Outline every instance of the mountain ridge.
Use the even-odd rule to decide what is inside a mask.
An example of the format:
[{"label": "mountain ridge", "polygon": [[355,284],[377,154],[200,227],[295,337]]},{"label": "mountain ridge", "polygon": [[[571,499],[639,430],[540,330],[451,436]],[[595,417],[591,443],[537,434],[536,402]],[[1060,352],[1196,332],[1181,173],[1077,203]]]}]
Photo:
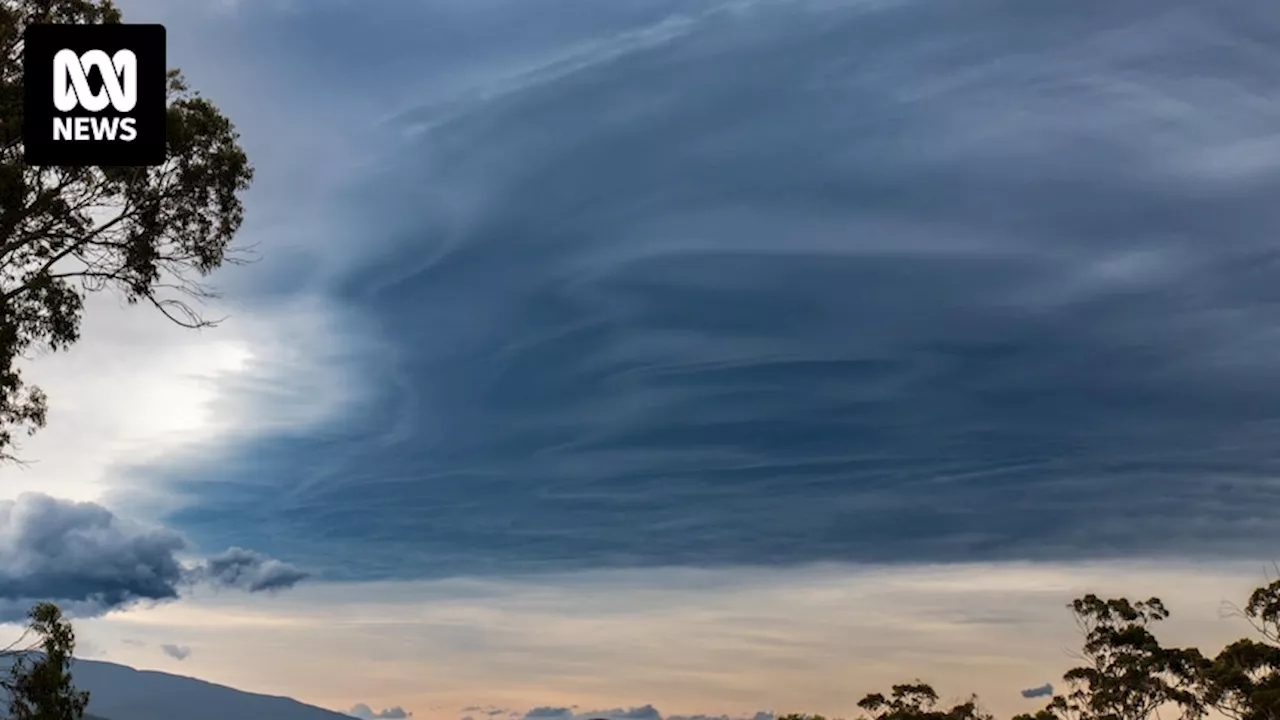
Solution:
[{"label": "mountain ridge", "polygon": [[249,692],[193,677],[154,670],[142,670],[111,662],[76,658],[71,670],[73,681],[78,688],[89,691],[90,697],[85,720],[233,720],[353,720],[349,715],[303,703],[290,697]]}]

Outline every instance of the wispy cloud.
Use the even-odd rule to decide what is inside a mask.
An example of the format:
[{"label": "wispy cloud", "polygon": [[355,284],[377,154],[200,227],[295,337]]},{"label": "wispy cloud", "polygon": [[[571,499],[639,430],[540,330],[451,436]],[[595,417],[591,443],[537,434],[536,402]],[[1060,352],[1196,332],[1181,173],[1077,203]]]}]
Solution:
[{"label": "wispy cloud", "polygon": [[[1195,169],[1206,147],[1235,147],[1280,105],[1248,79],[1280,62],[1280,53],[1229,42],[1239,29],[1193,2],[1125,5],[1089,0],[1066,20],[993,0],[974,13],[945,4],[795,1],[645,13],[575,17],[582,61],[554,63],[549,42],[467,76],[470,89],[510,76],[520,79],[438,115],[444,70],[497,49],[403,42],[393,68],[426,67],[422,106],[435,125],[395,144],[379,176],[360,179],[342,210],[366,254],[335,269],[323,292],[364,334],[357,376],[370,379],[352,409],[307,432],[263,433],[212,461],[166,467],[161,474],[191,505],[168,519],[210,547],[240,543],[301,561],[333,580],[415,578],[567,569],[840,562],[935,562],[1237,556],[1279,526],[1266,520],[1280,389],[1271,271],[1280,164],[1242,176]],[[300,21],[318,35],[291,62],[310,71],[314,42],[341,35],[346,46],[390,52],[354,9],[325,8]],[[439,27],[517,37],[515,6],[432,5]],[[1223,82],[1191,83],[1177,67],[1201,56]],[[1280,27],[1276,13],[1258,13],[1250,27]],[[519,73],[546,59],[558,71]]]}]

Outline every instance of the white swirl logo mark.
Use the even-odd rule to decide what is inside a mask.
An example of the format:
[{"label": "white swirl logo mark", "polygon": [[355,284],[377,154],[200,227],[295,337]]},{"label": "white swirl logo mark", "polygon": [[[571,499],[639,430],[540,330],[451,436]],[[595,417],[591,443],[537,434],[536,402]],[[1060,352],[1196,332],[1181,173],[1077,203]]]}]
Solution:
[{"label": "white swirl logo mark", "polygon": [[[132,111],[137,103],[137,62],[135,54],[129,50],[120,50],[110,57],[102,50],[90,50],[81,55],[70,49],[63,49],[54,56],[54,105],[61,112],[70,112],[78,106],[89,112],[98,112],[105,109],[109,103],[117,112],[126,113]],[[89,69],[97,67],[103,79],[103,88],[97,93],[92,93],[88,78]]]}]

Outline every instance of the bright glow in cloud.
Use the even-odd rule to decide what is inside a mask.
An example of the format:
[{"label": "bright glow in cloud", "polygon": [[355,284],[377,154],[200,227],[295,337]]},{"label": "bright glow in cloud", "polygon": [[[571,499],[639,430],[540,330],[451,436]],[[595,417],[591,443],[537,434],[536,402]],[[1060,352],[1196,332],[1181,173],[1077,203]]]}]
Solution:
[{"label": "bright glow in cloud", "polygon": [[[81,341],[66,352],[38,357],[26,371],[28,379],[48,392],[50,408],[48,427],[23,443],[19,452],[28,465],[0,467],[6,497],[33,490],[79,501],[99,501],[122,482],[122,468],[159,462],[209,445],[258,432],[286,429],[299,431],[332,415],[357,389],[339,380],[339,371],[325,364],[325,346],[342,345],[332,340],[330,316],[319,306],[304,302],[255,315],[237,313],[215,329],[189,332],[142,308],[119,309],[113,297],[96,296],[90,301]],[[207,315],[217,318],[228,306],[210,308]]]},{"label": "bright glow in cloud", "polygon": [[216,396],[213,380],[243,370],[253,354],[237,336],[185,333],[144,312],[117,310],[109,298],[96,297],[90,302],[81,342],[68,352],[38,357],[26,372],[30,381],[41,386],[49,395],[51,408],[47,427],[20,447],[20,456],[32,464],[24,468],[2,468],[6,493],[42,491],[77,500],[99,499],[111,468],[119,463],[151,461],[197,439],[214,423],[209,409]]}]

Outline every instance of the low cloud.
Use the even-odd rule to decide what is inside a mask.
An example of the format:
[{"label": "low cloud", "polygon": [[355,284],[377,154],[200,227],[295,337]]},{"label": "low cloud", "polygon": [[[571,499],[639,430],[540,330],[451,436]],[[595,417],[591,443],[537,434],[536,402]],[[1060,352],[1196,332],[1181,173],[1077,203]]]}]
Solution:
[{"label": "low cloud", "polygon": [[610,714],[610,717],[620,720],[661,720],[662,715],[651,705],[645,705],[645,706],[634,708],[614,714]]},{"label": "low cloud", "polygon": [[349,710],[346,714],[361,720],[404,720],[413,716],[411,713],[398,706],[385,709],[380,712],[375,712],[366,704],[362,703],[358,703]]},{"label": "low cloud", "polygon": [[204,581],[216,586],[241,589],[251,592],[272,592],[290,588],[309,576],[291,565],[272,559],[254,551],[233,547],[207,560],[192,572],[192,578],[197,581]]},{"label": "low cloud", "polygon": [[524,720],[774,720],[774,713],[758,712],[751,716],[736,717],[725,715],[712,716],[706,715],[697,715],[685,716],[679,715],[665,716],[650,703],[642,706],[627,708],[601,709],[584,712],[575,712],[576,706],[563,707],[551,706],[536,707],[526,712],[523,716]]},{"label": "low cloud", "polygon": [[608,710],[595,710],[584,714],[592,718],[599,718],[607,720],[662,720],[663,716],[653,705],[649,704],[643,706],[626,709],[619,708]]},{"label": "low cloud", "polygon": [[1054,691],[1053,687],[1050,683],[1046,683],[1045,685],[1033,688],[1025,689],[1021,691],[1022,697],[1030,699],[1031,698],[1047,697],[1052,695]]},{"label": "low cloud", "polygon": [[164,654],[178,661],[182,661],[191,655],[191,651],[189,647],[170,644],[163,644],[160,647]]},{"label": "low cloud", "polygon": [[124,520],[99,504],[64,500],[39,493],[25,493],[12,500],[0,500],[0,622],[21,622],[32,603],[42,600],[57,601],[70,616],[91,617],[140,602],[158,602],[176,599],[185,586],[199,584],[237,588],[252,592],[280,590],[293,586],[307,575],[289,565],[236,547],[192,567],[184,566],[176,556],[187,548],[183,537],[166,528],[148,527]]},{"label": "low cloud", "polygon": [[706,715],[692,715],[688,716],[676,715],[666,717],[665,720],[775,720],[775,714],[768,712],[760,711],[749,717],[744,716],[738,717],[723,715],[710,716]]},{"label": "low cloud", "polygon": [[165,600],[177,597],[184,570],[174,555],[185,547],[182,538],[169,530],[145,528],[126,523],[98,504],[62,501],[43,494],[26,493],[13,500],[0,500],[0,621],[21,620],[31,603],[44,598],[70,605],[70,610],[82,614],[100,612],[139,600]]},{"label": "low cloud", "polygon": [[572,709],[568,707],[552,707],[548,706],[533,708],[527,711],[524,716],[525,720],[571,720],[574,716]]}]

